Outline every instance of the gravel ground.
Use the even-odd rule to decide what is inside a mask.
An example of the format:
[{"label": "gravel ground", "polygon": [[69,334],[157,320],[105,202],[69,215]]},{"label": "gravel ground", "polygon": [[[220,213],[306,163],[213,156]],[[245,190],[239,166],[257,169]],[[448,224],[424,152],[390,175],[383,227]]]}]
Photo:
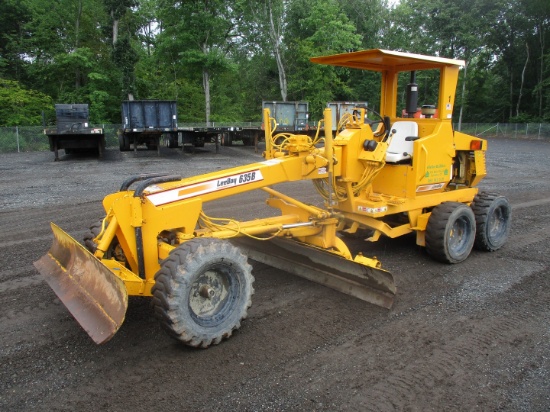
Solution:
[{"label": "gravel ground", "polygon": [[[473,252],[467,261],[457,265],[444,265],[431,260],[410,236],[392,240],[383,239],[372,245],[352,240],[350,249],[377,256],[396,279],[398,293],[392,310],[382,309],[261,264],[254,263],[255,293],[248,318],[230,340],[207,350],[196,350],[180,345],[165,334],[154,317],[148,299],[132,297],[124,325],[106,345],[96,346],[77,324],[31,264],[47,251],[52,240],[48,222],[54,221],[76,238],[81,240],[88,226],[102,215],[101,199],[118,188],[126,176],[146,172],[166,172],[188,176],[262,160],[250,147],[223,147],[218,154],[210,144],[193,154],[162,148],[161,155],[143,150],[135,154],[108,150],[104,159],[72,155],[53,163],[53,153],[0,154],[0,226],[0,300],[4,306],[0,318],[0,411],[98,411],[156,410],[177,411],[314,411],[448,411],[550,411],[550,258],[548,242],[550,235],[550,143],[542,141],[489,140],[488,175],[480,188],[505,194],[513,205],[513,226],[508,244],[495,253]],[[251,193],[243,198],[231,199],[209,206],[210,215],[240,218],[270,214],[263,202],[264,194]],[[313,204],[319,200],[308,182],[300,182],[276,188]]]}]

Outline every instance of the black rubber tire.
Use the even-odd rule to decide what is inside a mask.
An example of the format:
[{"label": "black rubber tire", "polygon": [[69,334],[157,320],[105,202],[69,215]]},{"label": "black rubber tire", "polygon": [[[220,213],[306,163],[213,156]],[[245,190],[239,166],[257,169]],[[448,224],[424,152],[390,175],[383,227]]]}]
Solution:
[{"label": "black rubber tire", "polygon": [[101,230],[102,224],[102,220],[98,220],[98,221],[92,224],[89,228],[88,232],[84,236],[83,241],[84,245],[91,253],[95,253],[97,248],[97,244],[93,241],[99,234]]},{"label": "black rubber tire", "polygon": [[[97,244],[93,240],[100,234],[102,226],[103,218],[94,223],[90,226],[88,232],[84,235],[83,242],[87,250],[94,254],[97,248]],[[119,245],[118,239],[115,237],[108,249],[104,254],[104,258],[109,259],[114,258],[120,262],[126,263],[126,259],[124,253]]]},{"label": "black rubber tire", "polygon": [[122,133],[121,132],[118,136],[119,144],[119,148],[121,152],[128,151],[130,150],[130,147],[129,138],[126,134]]},{"label": "black rubber tire", "polygon": [[161,268],[155,276],[155,284],[152,289],[154,310],[162,325],[171,336],[189,346],[204,348],[218,344],[224,339],[229,338],[235,330],[240,328],[241,320],[246,318],[248,309],[251,305],[251,298],[254,292],[253,285],[254,279],[246,256],[235,246],[225,240],[210,238],[201,238],[188,241],[173,250],[161,264]]},{"label": "black rubber tire", "polygon": [[166,144],[168,148],[173,149],[178,147],[178,139],[177,135],[174,136],[169,134],[165,136],[165,137],[167,144]]},{"label": "black rubber tire", "polygon": [[476,222],[476,237],[474,247],[479,250],[491,252],[497,250],[502,247],[507,240],[511,226],[512,210],[510,205],[506,197],[494,193],[480,192],[474,199],[472,206]]},{"label": "black rubber tire", "polygon": [[474,213],[470,207],[464,204],[456,202],[444,202],[433,209],[427,224],[425,239],[426,250],[431,257],[438,261],[446,263],[458,263],[464,261],[469,255],[472,249],[475,239],[476,226]]},{"label": "black rubber tire", "polygon": [[222,146],[232,146],[233,144],[233,136],[229,133],[228,133],[222,137]]}]

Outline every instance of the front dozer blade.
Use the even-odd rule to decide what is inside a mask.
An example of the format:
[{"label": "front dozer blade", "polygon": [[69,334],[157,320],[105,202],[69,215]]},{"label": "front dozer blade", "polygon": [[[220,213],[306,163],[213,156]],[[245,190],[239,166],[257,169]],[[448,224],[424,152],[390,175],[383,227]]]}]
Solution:
[{"label": "front dozer blade", "polygon": [[325,250],[310,246],[299,242],[277,238],[267,241],[260,241],[242,237],[233,241],[252,259],[291,273],[384,308],[391,308],[396,291],[393,276],[388,272],[379,268],[365,265],[345,258]]},{"label": "front dozer blade", "polygon": [[52,245],[48,253],[33,264],[45,278],[52,289],[91,338],[98,344],[108,341],[117,331],[123,322],[128,304],[127,292],[123,281],[116,276],[92,254],[69,235],[52,223],[51,225],[54,237]]}]

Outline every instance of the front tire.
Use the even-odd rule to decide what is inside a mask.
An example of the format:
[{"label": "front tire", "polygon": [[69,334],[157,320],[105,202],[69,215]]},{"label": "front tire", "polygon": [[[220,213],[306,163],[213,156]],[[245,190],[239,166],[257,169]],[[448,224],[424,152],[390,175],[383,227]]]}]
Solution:
[{"label": "front tire", "polygon": [[[90,253],[94,254],[97,249],[97,245],[95,239],[101,232],[104,218],[93,223],[89,228],[88,232],[84,236],[83,241],[84,245]],[[115,258],[116,260],[125,264],[127,263],[126,258],[116,236],[107,250],[105,251],[104,258],[108,259]],[[107,221],[105,224],[105,229],[108,227],[109,223]]]},{"label": "front tire", "polygon": [[428,222],[425,239],[426,241],[426,249],[430,256],[436,260],[446,263],[458,263],[464,261],[469,255],[472,249],[475,239],[476,228],[474,213],[471,208],[464,204],[456,202],[444,202],[433,209]]},{"label": "front tire", "polygon": [[511,225],[511,218],[512,212],[511,207],[506,197],[490,193],[482,192],[475,196],[472,206],[475,215],[476,225],[476,237],[474,247],[479,250],[492,252],[497,250],[504,245],[508,237]]},{"label": "front tire", "polygon": [[155,284],[152,289],[154,310],[161,323],[171,336],[189,346],[205,348],[219,343],[232,335],[233,331],[240,328],[241,320],[246,318],[248,309],[251,305],[251,297],[254,293],[253,284],[254,279],[251,273],[251,267],[239,249],[225,240],[210,238],[191,239],[173,250],[163,262],[155,277]]},{"label": "front tire", "polygon": [[97,245],[94,240],[100,233],[102,228],[103,220],[99,220],[91,224],[86,234],[84,235],[83,242],[88,251],[89,251],[93,254],[97,250]]}]

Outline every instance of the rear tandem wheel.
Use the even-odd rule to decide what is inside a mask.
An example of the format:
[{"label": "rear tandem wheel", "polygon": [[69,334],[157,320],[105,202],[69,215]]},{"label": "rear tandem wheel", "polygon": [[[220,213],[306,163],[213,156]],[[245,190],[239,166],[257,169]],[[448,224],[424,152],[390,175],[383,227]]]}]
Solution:
[{"label": "rear tandem wheel", "polygon": [[454,202],[444,202],[433,209],[428,221],[425,237],[426,250],[432,258],[444,263],[458,263],[464,261],[469,255],[474,244],[476,229],[474,213],[470,207],[465,204]]},{"label": "rear tandem wheel", "polygon": [[237,247],[225,240],[210,238],[196,238],[188,241],[173,250],[167,259],[162,262],[160,269],[155,276],[155,284],[152,289],[154,309],[164,328],[176,339],[190,346],[203,348],[220,343],[222,339],[229,338],[240,326],[241,320],[246,318],[248,309],[251,305],[251,297],[254,292],[251,268],[246,258]]},{"label": "rear tandem wheel", "polygon": [[507,239],[510,231],[512,209],[506,197],[494,193],[480,192],[474,199],[472,206],[476,221],[476,237],[474,247],[479,250],[492,252],[503,246]]},{"label": "rear tandem wheel", "polygon": [[119,148],[121,152],[130,151],[130,145],[129,136],[122,132],[119,132],[118,136],[119,144]]}]

